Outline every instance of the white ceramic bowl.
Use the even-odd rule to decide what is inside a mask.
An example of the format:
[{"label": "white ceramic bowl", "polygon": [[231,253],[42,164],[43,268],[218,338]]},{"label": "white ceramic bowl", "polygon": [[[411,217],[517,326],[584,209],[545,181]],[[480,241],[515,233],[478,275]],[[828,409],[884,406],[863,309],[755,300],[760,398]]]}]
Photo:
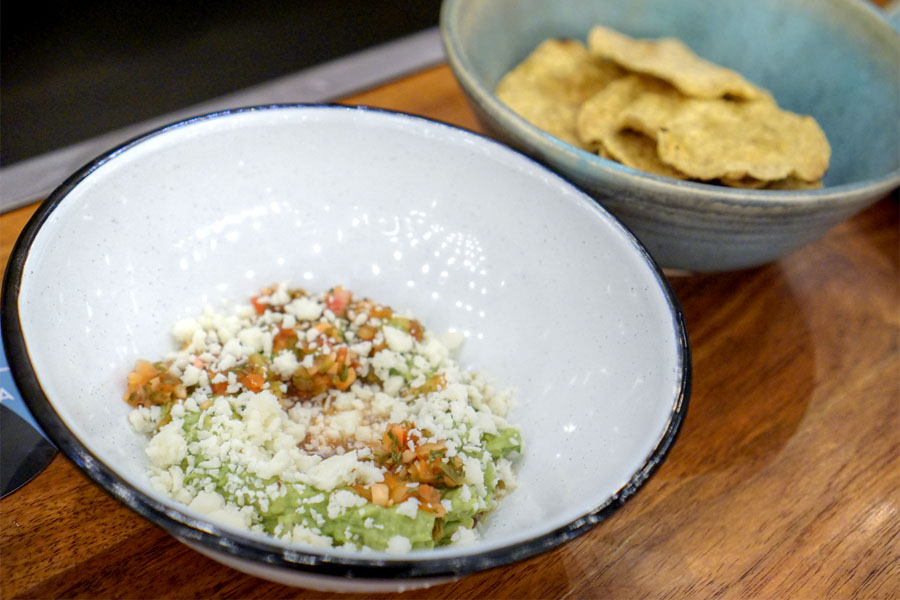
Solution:
[{"label": "white ceramic bowl", "polygon": [[[290,105],[228,111],[182,122],[150,133],[108,153],[72,176],[37,212],[15,246],[3,287],[3,334],[15,379],[35,416],[54,441],[97,485],[192,547],[238,569],[285,583],[322,589],[381,590],[424,586],[535,555],[587,530],[614,511],[639,488],[665,457],[685,415],[690,384],[690,357],[681,311],[661,272],[630,233],[587,196],[531,160],[489,139],[418,117],[362,108]],[[229,529],[159,495],[148,484],[143,440],[127,424],[128,407],[121,399],[127,374],[137,358],[153,358],[172,348],[170,325],[220,301],[245,302],[258,288],[285,279],[319,292],[336,283],[415,314],[434,331],[458,329],[468,336],[460,360],[501,384],[517,388],[518,405],[509,418],[522,426],[526,447],[519,463],[520,485],[488,519],[478,544],[401,555],[315,549]]]}]

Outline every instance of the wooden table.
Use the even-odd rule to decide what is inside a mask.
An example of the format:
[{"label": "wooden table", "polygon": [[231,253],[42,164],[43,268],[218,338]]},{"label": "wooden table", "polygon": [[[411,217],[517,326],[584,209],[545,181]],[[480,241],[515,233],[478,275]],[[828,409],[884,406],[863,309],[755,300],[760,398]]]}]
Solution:
[{"label": "wooden table", "polygon": [[[685,426],[667,461],[641,492],[607,522],[559,548],[519,564],[473,575],[460,581],[400,596],[421,598],[897,598],[900,594],[900,281],[897,198],[889,196],[823,238],[771,266],[740,272],[671,278],[685,313],[694,358],[694,389]],[[65,458],[59,455],[37,479],[0,502],[0,592],[3,598],[96,597],[173,598],[242,597],[323,597],[329,595],[284,587],[234,571],[193,552],[95,487]],[[344,100],[417,113],[477,130],[478,126],[448,68],[441,66]],[[0,216],[4,268],[14,239],[36,206]]]}]

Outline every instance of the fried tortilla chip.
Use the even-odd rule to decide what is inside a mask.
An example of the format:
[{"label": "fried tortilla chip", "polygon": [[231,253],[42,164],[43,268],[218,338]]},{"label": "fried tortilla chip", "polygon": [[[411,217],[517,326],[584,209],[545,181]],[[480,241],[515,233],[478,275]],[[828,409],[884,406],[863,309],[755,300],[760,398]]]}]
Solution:
[{"label": "fried tortilla chip", "polygon": [[605,136],[604,146],[612,158],[625,165],[649,173],[679,179],[687,179],[686,175],[660,160],[657,150],[657,145],[656,141],[640,132],[627,129],[622,129]]},{"label": "fried tortilla chip", "polygon": [[[679,119],[688,121],[683,129],[695,131],[681,131],[684,143],[679,150],[681,156],[693,152],[702,157],[703,147],[712,149],[702,160],[706,161],[704,166],[673,161],[674,150],[671,143],[666,145],[667,150],[659,149],[661,160],[690,176],[701,179],[711,179],[704,168],[718,169],[723,173],[747,172],[740,176],[720,175],[716,178],[726,186],[756,189],[801,189],[798,182],[808,177],[810,182],[819,180],[827,167],[830,151],[824,135],[812,119],[784,111],[768,101],[743,103],[722,99],[702,101],[688,98],[680,94],[664,93],[654,90],[643,92],[619,112],[619,127],[641,132],[655,140],[671,140],[672,135],[678,135]],[[737,165],[741,159],[757,163],[753,167]],[[804,157],[790,156],[791,150],[806,152]],[[773,181],[783,181],[780,188],[768,188]],[[780,175],[786,171],[793,174],[797,167],[797,177]],[[691,119],[699,113],[705,117]],[[762,177],[763,173],[771,173],[771,177]],[[775,163],[780,163],[780,170],[775,169]]]},{"label": "fried tortilla chip", "polygon": [[661,98],[670,95],[681,96],[680,92],[668,84],[658,79],[641,75],[629,75],[612,82],[584,103],[578,115],[576,130],[583,143],[596,151],[600,156],[614,160],[633,168],[664,176],[685,179],[685,175],[660,160],[657,152],[655,139],[623,126],[623,114],[638,99],[647,94],[658,94]]},{"label": "fried tortilla chip", "polygon": [[541,44],[519,65],[502,79],[496,89],[496,95],[513,110],[532,124],[569,143],[587,149],[575,133],[576,116],[582,103],[601,90],[610,82],[622,76],[624,72],[613,62],[592,59],[584,44],[575,40],[551,39]]},{"label": "fried tortilla chip", "polygon": [[636,97],[619,114],[619,127],[632,129],[643,133],[653,139],[657,141],[660,130],[664,129],[679,113],[682,108],[689,99],[674,88],[670,88],[670,90],[650,89],[644,91]]},{"label": "fried tortilla chip", "polygon": [[597,143],[595,148],[593,146],[592,151],[600,157],[609,160],[615,161],[617,160],[613,157],[602,143]]},{"label": "fried tortilla chip", "polygon": [[716,98],[729,97],[746,100],[758,100],[771,98],[768,92],[750,83],[735,71],[719,66],[696,55],[682,42],[674,38],[665,38],[657,40],[641,40],[631,38],[614,30],[598,25],[591,30],[588,39],[589,50],[595,57],[609,59],[630,71],[652,75],[669,82],[688,96],[698,98]]},{"label": "fried tortilla chip", "polygon": [[788,178],[781,180],[770,182],[765,186],[765,189],[774,190],[805,190],[822,189],[824,186],[822,179],[810,182],[790,176]]},{"label": "fried tortilla chip", "polygon": [[774,182],[771,182],[750,177],[746,177],[735,179],[723,177],[718,180],[722,185],[730,187],[748,189],[761,189],[767,187],[767,185]]},{"label": "fried tortilla chip", "polygon": [[781,110],[770,93],[746,80],[739,74],[697,56],[678,39],[638,40],[599,25],[590,30],[587,47],[577,40],[549,39],[536,48],[527,59],[502,79],[496,89],[497,96],[530,123],[571,144],[636,169],[673,178],[704,181],[738,188],[799,190],[820,188],[832,152],[822,129],[813,118]]},{"label": "fried tortilla chip", "polygon": [[580,108],[576,122],[576,131],[581,141],[591,149],[603,144],[605,138],[614,134],[620,129],[623,113],[642,96],[648,93],[657,93],[663,96],[680,94],[677,90],[661,80],[641,75],[629,75],[612,82],[601,91],[590,97]]},{"label": "fried tortilla chip", "polygon": [[716,179],[739,180],[747,177],[767,181],[781,180],[791,176],[810,183],[821,179],[827,169],[830,156],[830,148],[824,133],[812,117],[799,115],[780,109],[772,102],[734,102],[726,100],[705,100],[689,99],[682,102],[675,117],[658,129],[658,153],[663,161],[689,176],[704,180]]},{"label": "fried tortilla chip", "polygon": [[720,178],[719,182],[724,185],[731,187],[750,189],[783,190],[805,190],[820,189],[824,188],[822,180],[818,180],[811,182],[804,181],[794,176],[790,176],[784,179],[773,181],[768,181],[760,180],[750,177],[746,177],[739,179]]}]

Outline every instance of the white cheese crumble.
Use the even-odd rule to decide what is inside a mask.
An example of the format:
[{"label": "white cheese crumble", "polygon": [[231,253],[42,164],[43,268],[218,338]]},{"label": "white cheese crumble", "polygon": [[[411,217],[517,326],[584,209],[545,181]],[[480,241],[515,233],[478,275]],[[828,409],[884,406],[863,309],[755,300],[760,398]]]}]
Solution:
[{"label": "white cheese crumble", "polygon": [[357,459],[357,450],[340,455],[336,455],[323,460],[307,472],[313,486],[324,491],[329,491],[340,485],[350,485],[359,482],[365,484],[375,483],[383,480],[383,472],[371,462],[362,462]]},{"label": "white cheese crumble", "polygon": [[179,463],[184,459],[187,453],[187,444],[181,432],[182,426],[181,421],[172,421],[161,429],[150,441],[146,449],[146,453],[155,467],[164,468]]},{"label": "white cheese crumble", "polygon": [[327,509],[327,513],[329,518],[333,519],[345,513],[346,509],[365,505],[369,502],[364,498],[355,493],[348,490],[340,490],[331,495]]},{"label": "white cheese crumble", "polygon": [[287,349],[275,356],[272,363],[275,370],[281,377],[286,379],[291,377],[294,373],[299,368],[300,364],[295,354]]},{"label": "white cheese crumble", "polygon": [[463,527],[459,527],[450,538],[453,544],[462,546],[476,543],[479,539],[479,537],[476,529],[470,529]]},{"label": "white cheese crumble", "polygon": [[315,547],[331,547],[333,541],[330,537],[316,533],[309,529],[301,525],[295,525],[291,531],[291,541],[295,543],[300,543]]},{"label": "white cheese crumble", "polygon": [[411,542],[408,538],[398,535],[389,538],[386,551],[393,554],[401,554],[409,552],[412,548]]},{"label": "white cheese crumble", "polygon": [[157,405],[148,408],[143,406],[133,409],[129,414],[129,421],[134,430],[140,433],[152,433],[156,428],[161,416],[161,407]]},{"label": "white cheese crumble", "polygon": [[414,498],[410,498],[397,506],[397,513],[408,517],[411,519],[415,519],[418,513],[420,502]]},{"label": "white cheese crumble", "polygon": [[392,326],[383,326],[383,332],[386,343],[392,351],[400,353],[409,352],[413,347],[415,342],[412,336]]},{"label": "white cheese crumble", "polygon": [[286,311],[297,319],[313,321],[319,318],[325,307],[314,300],[307,297],[302,297],[296,299],[284,307]]}]

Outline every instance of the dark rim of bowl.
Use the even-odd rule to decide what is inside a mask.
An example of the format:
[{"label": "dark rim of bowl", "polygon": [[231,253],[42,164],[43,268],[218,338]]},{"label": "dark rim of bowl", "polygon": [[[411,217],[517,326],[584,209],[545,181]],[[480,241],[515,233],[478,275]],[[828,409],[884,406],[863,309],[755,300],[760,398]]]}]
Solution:
[{"label": "dark rim of bowl", "polygon": [[[527,148],[529,152],[551,152],[574,155],[581,161],[588,161],[601,173],[608,175],[607,186],[635,185],[635,181],[656,193],[648,196],[648,202],[663,204],[676,204],[685,200],[695,201],[702,198],[706,212],[718,205],[731,208],[737,206],[773,208],[782,211],[792,211],[802,214],[813,212],[823,205],[846,205],[861,201],[874,202],[878,197],[867,200],[869,195],[886,194],[900,185],[900,169],[866,180],[807,190],[791,190],[789,194],[775,195],[771,190],[735,188],[696,181],[683,181],[641,171],[604,158],[563,141],[533,125],[517,114],[498,98],[475,74],[457,32],[455,16],[460,12],[465,0],[447,0],[442,4],[440,18],[440,33],[447,61],[458,82],[473,103],[502,123],[508,129],[503,134],[522,149]],[[893,30],[891,25],[868,0],[852,0],[846,3],[864,17],[878,23],[887,30]],[[667,200],[667,194],[678,200]],[[559,165],[550,165],[552,171]],[[797,197],[803,198],[803,202],[797,202]]]},{"label": "dark rim of bowl", "polygon": [[19,317],[18,299],[30,248],[50,214],[82,180],[99,167],[136,145],[176,128],[181,128],[194,123],[252,111],[291,109],[322,109],[371,112],[417,120],[472,135],[522,157],[568,185],[572,185],[528,157],[488,137],[451,125],[416,115],[383,109],[326,104],[274,104],[225,110],[187,119],[147,132],[101,155],[73,174],[44,201],[26,225],[13,248],[5,274],[2,293],[0,325],[12,375],[29,409],[48,436],[88,477],[113,497],[177,537],[210,550],[271,567],[282,568],[305,574],[360,579],[418,579],[460,576],[528,558],[553,548],[587,531],[617,510],[641,488],[663,462],[677,437],[686,414],[691,390],[692,366],[690,349],[682,309],[662,270],[635,236],[613,216],[582,192],[581,199],[619,227],[652,270],[672,312],[677,358],[680,362],[681,379],[666,427],[653,449],[628,482],[599,506],[564,526],[525,541],[475,554],[451,557],[403,559],[402,555],[395,559],[338,556],[285,548],[260,538],[238,536],[166,506],[134,488],[88,450],[67,427],[46,396],[31,365]]}]

